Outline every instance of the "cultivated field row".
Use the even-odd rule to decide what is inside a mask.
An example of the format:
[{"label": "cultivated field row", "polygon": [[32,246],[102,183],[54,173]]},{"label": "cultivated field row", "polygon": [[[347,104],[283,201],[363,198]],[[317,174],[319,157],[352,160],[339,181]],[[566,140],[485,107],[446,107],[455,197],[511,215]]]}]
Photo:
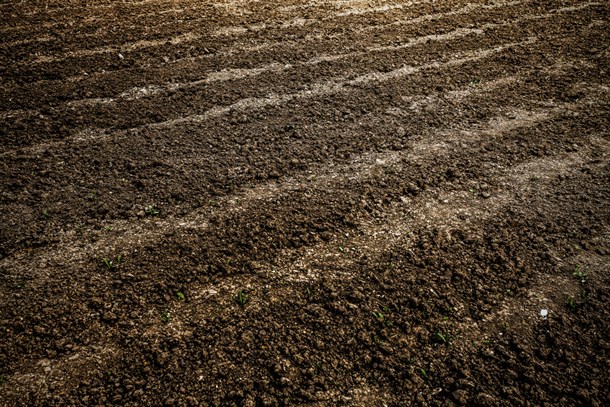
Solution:
[{"label": "cultivated field row", "polygon": [[[347,81],[343,81],[339,78],[316,83],[316,77],[325,78],[328,70],[341,69],[365,58],[371,59],[372,66],[393,64],[392,59],[399,57],[404,62],[409,54],[419,57],[420,49],[430,48],[430,43],[437,43],[439,48],[452,41],[457,42],[463,37],[488,36],[495,30],[509,29],[506,34],[514,32],[515,25],[487,23],[478,28],[453,30],[445,34],[428,35],[415,38],[401,45],[380,47],[370,47],[364,50],[345,54],[317,56],[308,60],[285,65],[275,62],[258,68],[223,70],[208,74],[206,78],[185,83],[169,83],[127,90],[114,98],[97,98],[73,101],[52,110],[49,115],[39,111],[12,110],[4,113],[3,118],[10,129],[12,122],[20,122],[29,117],[29,131],[35,131],[37,127],[43,129],[52,129],[54,120],[66,120],[66,115],[79,117],[81,122],[84,118],[95,118],[97,110],[122,110],[131,104],[134,109],[133,101],[142,98],[147,98],[141,103],[149,105],[154,97],[154,103],[162,108],[156,117],[164,115],[162,106],[166,105],[168,100],[176,99],[176,93],[187,92],[194,101],[197,97],[207,101],[213,100],[213,95],[222,92],[223,88],[234,85],[236,81],[244,83],[252,82],[259,86],[256,76],[271,73],[275,84],[267,79],[262,86],[278,88],[279,84],[288,80],[291,87],[304,90],[290,94],[268,94],[263,97],[251,97],[233,102],[227,106],[210,109],[208,113],[191,115],[191,119],[196,120],[231,110],[268,104],[272,105],[297,98],[323,95],[371,81],[386,80],[394,75],[401,75],[435,67],[440,62],[432,62],[419,66],[405,66],[383,74],[363,74]],[[520,19],[514,24],[535,20],[542,20],[575,11],[573,7],[558,9],[555,13],[527,16]],[[292,80],[295,76],[308,78],[313,84],[306,85]],[[227,86],[221,84],[220,89],[209,88],[211,83],[230,81]],[[97,131],[85,122],[86,134]],[[470,59],[467,52],[456,58],[466,61]],[[169,121],[178,123],[190,119],[176,118]],[[476,58],[481,58],[490,53],[482,50]],[[122,101],[118,106],[111,107],[107,104]],[[260,94],[262,90],[252,89],[251,94]],[[407,51],[412,48],[416,48],[408,54],[398,53],[404,50]],[[441,62],[441,66],[456,63],[451,61]],[[491,50],[492,54],[504,49],[500,47]],[[310,67],[311,75],[302,69]],[[379,58],[378,53],[382,54],[388,61]],[[320,64],[324,65],[324,69],[316,69]],[[99,129],[99,133],[107,133],[107,130]],[[356,70],[350,75],[359,75]],[[583,5],[575,10],[587,7]],[[497,32],[492,38],[498,38]],[[21,130],[25,130],[21,124]]]}]

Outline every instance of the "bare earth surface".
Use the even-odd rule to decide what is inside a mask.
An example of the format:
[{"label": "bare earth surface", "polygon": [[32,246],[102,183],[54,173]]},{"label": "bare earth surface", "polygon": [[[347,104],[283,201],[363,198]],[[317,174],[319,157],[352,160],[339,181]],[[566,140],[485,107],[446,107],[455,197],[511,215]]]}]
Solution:
[{"label": "bare earth surface", "polygon": [[0,8],[0,406],[76,405],[256,405],[377,406],[410,405],[609,405],[610,356],[610,4],[606,1],[546,0],[284,1],[106,0],[92,1],[26,0],[1,2]]}]

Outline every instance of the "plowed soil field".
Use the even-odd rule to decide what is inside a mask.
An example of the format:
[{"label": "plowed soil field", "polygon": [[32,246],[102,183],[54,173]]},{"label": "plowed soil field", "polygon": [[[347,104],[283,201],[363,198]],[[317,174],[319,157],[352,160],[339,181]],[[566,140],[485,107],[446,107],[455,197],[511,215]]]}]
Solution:
[{"label": "plowed soil field", "polygon": [[242,406],[567,405],[608,406],[610,395],[610,3],[604,1],[550,0],[372,0],[298,1],[242,0],[209,2],[190,0],[2,1],[0,13],[0,405]]}]

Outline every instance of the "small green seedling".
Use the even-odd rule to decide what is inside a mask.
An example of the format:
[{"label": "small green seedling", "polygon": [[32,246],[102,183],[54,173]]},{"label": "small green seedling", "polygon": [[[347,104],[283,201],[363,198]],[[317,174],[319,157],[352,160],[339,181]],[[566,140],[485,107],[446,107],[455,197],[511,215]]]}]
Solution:
[{"label": "small green seedling", "polygon": [[50,216],[48,209],[44,209],[42,212],[43,217],[47,220],[51,217]]},{"label": "small green seedling", "polygon": [[176,295],[179,300],[184,301],[185,299],[185,295],[181,292],[177,292]]},{"label": "small green seedling", "polygon": [[164,309],[161,314],[161,321],[164,323],[168,323],[170,320],[170,315],[168,310],[166,309]]},{"label": "small green seedling", "polygon": [[145,214],[148,216],[155,216],[159,214],[159,212],[156,207],[157,206],[150,204],[152,205],[148,205],[145,209]]},{"label": "small green seedling", "polygon": [[110,270],[116,267],[112,260],[110,260],[107,258],[103,258],[102,261],[107,268],[108,269]]},{"label": "small green seedling", "polygon": [[424,379],[427,379],[428,377],[426,370],[424,368],[420,368],[419,370],[421,375]]},{"label": "small green seedling", "polygon": [[236,297],[235,299],[238,304],[242,306],[245,306],[247,303],[249,299],[247,294],[242,290],[239,290],[236,295]]},{"label": "small green seedling", "polygon": [[379,312],[374,312],[372,313],[375,318],[380,321],[383,322],[385,318],[385,315],[383,313]]},{"label": "small green seedling", "polygon": [[579,278],[581,281],[581,283],[586,283],[588,278],[587,268],[589,268],[587,266],[583,266],[579,264],[580,265],[576,265],[575,272],[573,272],[573,276]]},{"label": "small green seedling", "polygon": [[311,299],[313,295],[312,292],[309,287],[306,289],[306,293],[308,300],[312,300]]},{"label": "small green seedling", "polygon": [[438,332],[435,333],[434,338],[435,342],[439,343],[448,344],[450,343],[450,339],[449,334],[438,331]]},{"label": "small green seedling", "polygon": [[570,296],[566,299],[566,304],[570,311],[574,311],[576,307],[576,301],[574,297]]},{"label": "small green seedling", "polygon": [[119,265],[121,263],[122,257],[121,255],[118,255],[115,260],[112,260],[108,258],[102,258],[102,261],[108,270],[116,269]]}]

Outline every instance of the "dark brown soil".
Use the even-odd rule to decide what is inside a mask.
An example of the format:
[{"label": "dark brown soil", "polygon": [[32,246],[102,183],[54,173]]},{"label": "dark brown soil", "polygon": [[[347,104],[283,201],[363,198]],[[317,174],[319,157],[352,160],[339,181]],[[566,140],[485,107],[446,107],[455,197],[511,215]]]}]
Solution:
[{"label": "dark brown soil", "polygon": [[227,0],[215,3],[190,0],[94,1],[26,1],[0,4],[0,406],[87,405],[155,406],[242,405],[609,405],[610,378],[610,7],[607,2],[418,0],[411,2],[349,0],[324,2]]}]

